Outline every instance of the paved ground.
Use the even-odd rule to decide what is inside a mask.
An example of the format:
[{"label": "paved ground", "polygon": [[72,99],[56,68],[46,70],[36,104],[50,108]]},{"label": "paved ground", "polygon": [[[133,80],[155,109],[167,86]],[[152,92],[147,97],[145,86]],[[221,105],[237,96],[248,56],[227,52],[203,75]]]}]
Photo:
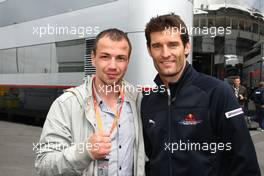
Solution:
[{"label": "paved ground", "polygon": [[254,143],[256,150],[259,163],[261,170],[263,176],[264,174],[264,132],[256,131],[251,131],[250,133],[252,137],[252,139]]},{"label": "paved ground", "polygon": [[33,149],[33,142],[38,142],[41,131],[41,127],[34,127],[21,124],[12,123],[0,121],[0,176],[35,176],[34,163],[34,157],[32,149]]},{"label": "paved ground", "polygon": [[[38,142],[41,131],[41,127],[35,127],[26,125],[0,121],[0,176],[35,176],[36,174],[34,168],[34,157],[32,149],[33,149],[33,143]],[[254,142],[256,149],[260,166],[264,176],[264,132],[255,131],[251,131],[252,138]]]}]

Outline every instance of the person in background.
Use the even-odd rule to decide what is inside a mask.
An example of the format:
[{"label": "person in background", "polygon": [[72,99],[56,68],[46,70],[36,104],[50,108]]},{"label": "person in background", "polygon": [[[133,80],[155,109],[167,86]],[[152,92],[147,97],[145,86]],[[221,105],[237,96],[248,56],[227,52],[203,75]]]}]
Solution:
[{"label": "person in background", "polygon": [[143,176],[145,173],[144,169],[145,161],[144,145],[141,121],[139,117],[138,110],[141,101],[140,94],[134,90],[132,85],[122,79],[125,74],[128,66],[131,49],[131,45],[127,36],[124,32],[117,29],[109,29],[103,31],[96,37],[93,51],[91,52],[92,63],[96,70],[95,76],[88,76],[83,84],[77,87],[69,89],[53,102],[46,119],[40,139],[36,149],[37,158],[36,156],[35,166],[38,174],[42,176],[53,176],[57,175],[70,176],[80,175],[91,176]]},{"label": "person in background", "polygon": [[260,82],[259,84],[259,88],[258,88],[254,91],[253,100],[255,104],[256,112],[256,119],[259,124],[261,132],[262,131],[264,131],[264,82]]},{"label": "person in background", "polygon": [[241,86],[241,81],[240,76],[236,76],[233,81],[233,83],[232,87],[235,95],[238,101],[238,102],[243,109],[245,110],[245,104],[247,100],[247,95],[248,97],[246,86],[245,88],[242,84]]}]

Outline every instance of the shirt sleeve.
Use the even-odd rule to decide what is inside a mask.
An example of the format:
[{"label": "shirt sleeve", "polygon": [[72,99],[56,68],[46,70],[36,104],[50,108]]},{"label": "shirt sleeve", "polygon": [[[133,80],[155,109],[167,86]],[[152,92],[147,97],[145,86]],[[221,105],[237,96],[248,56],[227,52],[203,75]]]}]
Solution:
[{"label": "shirt sleeve", "polygon": [[244,87],[244,91],[243,95],[246,100],[248,99],[248,92],[246,87]]},{"label": "shirt sleeve", "polygon": [[254,146],[245,121],[244,114],[237,101],[230,87],[225,83],[214,89],[213,96],[211,107],[211,112],[214,119],[214,126],[217,138],[221,142],[230,143],[231,148],[229,151],[225,151],[221,168],[226,170],[226,175],[235,176],[260,176],[260,171],[258,163]]}]

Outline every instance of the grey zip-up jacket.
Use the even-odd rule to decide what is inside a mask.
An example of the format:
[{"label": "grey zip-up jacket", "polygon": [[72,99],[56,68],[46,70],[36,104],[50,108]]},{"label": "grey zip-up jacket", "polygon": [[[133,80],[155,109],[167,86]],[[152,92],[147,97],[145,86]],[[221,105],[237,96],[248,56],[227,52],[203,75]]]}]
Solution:
[{"label": "grey zip-up jacket", "polygon": [[[35,167],[39,175],[44,176],[53,176],[57,175],[70,176],[80,176],[78,175],[87,176],[97,176],[97,161],[92,158],[85,148],[90,145],[86,143],[88,137],[95,132],[96,126],[95,112],[93,106],[92,89],[92,78],[88,77],[83,84],[75,88],[68,89],[68,90],[53,102],[46,119],[40,139],[35,151],[37,156],[36,155]],[[134,119],[135,136],[134,149],[134,176],[141,176],[145,175],[145,156],[142,129],[142,123],[139,115],[140,109],[141,94],[137,92],[135,86],[132,90],[132,85],[124,81],[124,87],[130,86],[130,88],[125,90],[125,97],[130,103]]]}]

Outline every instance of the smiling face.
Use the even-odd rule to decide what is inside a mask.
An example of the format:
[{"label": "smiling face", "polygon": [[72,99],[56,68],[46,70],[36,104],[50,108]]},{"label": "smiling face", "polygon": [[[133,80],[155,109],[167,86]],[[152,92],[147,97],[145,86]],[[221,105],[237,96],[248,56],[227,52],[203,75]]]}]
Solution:
[{"label": "smiling face", "polygon": [[186,56],[184,55],[188,55],[190,47],[189,43],[186,43],[185,48],[184,46],[180,36],[180,32],[175,30],[174,32],[170,33],[169,33],[164,30],[165,31],[156,32],[152,32],[150,35],[150,47],[148,47],[148,50],[150,55],[153,59],[154,65],[156,69],[159,73],[161,79],[169,79],[175,81],[177,81],[181,75],[182,71],[183,71],[186,64]]},{"label": "smiling face", "polygon": [[96,69],[96,77],[99,82],[99,84],[104,85],[110,85],[119,84],[123,77],[127,69],[129,61],[129,47],[128,42],[124,39],[119,40],[121,41],[115,41],[111,40],[108,36],[104,36],[106,37],[103,37],[98,41],[96,49],[96,53],[92,52],[91,56],[93,65]]}]

